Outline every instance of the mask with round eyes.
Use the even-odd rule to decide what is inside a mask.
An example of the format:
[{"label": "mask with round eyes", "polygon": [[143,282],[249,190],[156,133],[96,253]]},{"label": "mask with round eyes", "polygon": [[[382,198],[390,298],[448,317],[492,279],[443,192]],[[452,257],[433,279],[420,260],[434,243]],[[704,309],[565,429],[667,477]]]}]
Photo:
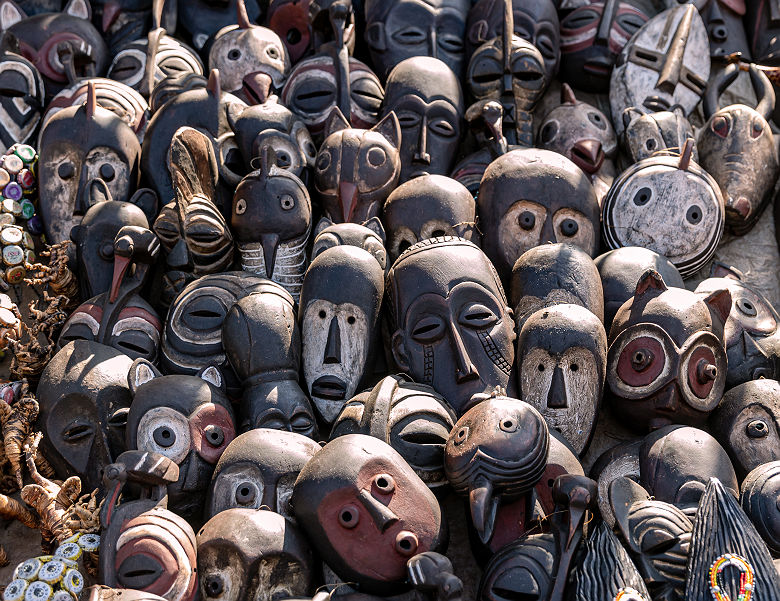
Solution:
[{"label": "mask with round eyes", "polygon": [[127,383],[127,374],[133,360],[113,348],[93,341],[77,340],[66,345],[50,360],[42,374],[37,393],[40,409],[39,426],[44,435],[41,445],[42,450],[60,478],[76,475],[80,477],[85,491],[100,486],[102,469],[114,461],[119,454],[125,450],[125,428],[131,396]]},{"label": "mask with round eyes", "polygon": [[607,342],[603,326],[597,317],[581,306],[562,304],[539,310],[528,317],[518,335],[518,353],[517,360],[520,397],[539,410],[550,428],[560,431],[576,452],[582,455],[590,441],[602,395],[604,382]]},{"label": "mask with round eyes", "polygon": [[738,475],[742,477],[760,465],[775,460],[780,450],[780,386],[774,379],[760,379],[741,384],[724,393],[723,399],[711,418],[712,431],[723,444],[732,460]]},{"label": "mask with round eyes", "polygon": [[426,484],[432,489],[446,484],[443,467],[444,455],[444,446],[455,422],[455,416],[444,399],[429,386],[413,383],[402,375],[384,377],[371,391],[363,392],[348,401],[335,421],[330,435],[331,439],[348,434],[365,434],[381,439],[398,451]]},{"label": "mask with round eyes", "polygon": [[651,601],[651,597],[643,579],[626,550],[606,523],[601,522],[590,537],[584,541],[579,564],[574,566],[571,571],[572,580],[570,585],[572,592],[571,600],[584,601],[592,599],[613,599],[617,601]]},{"label": "mask with round eyes", "polygon": [[702,128],[698,140],[698,147],[701,158],[701,166],[713,175],[720,187],[725,201],[726,215],[726,228],[738,235],[744,234],[753,227],[772,197],[774,186],[780,172],[776,144],[768,121],[772,116],[775,95],[772,85],[766,75],[753,66],[749,67],[749,75],[759,103],[754,109],[744,104],[735,104],[722,108],[718,107],[718,95],[740,74],[737,65],[730,65],[712,82],[704,101],[704,114],[708,121]]},{"label": "mask with round eyes", "polygon": [[380,213],[384,202],[397,184],[401,168],[399,154],[401,146],[401,131],[395,113],[391,112],[372,128],[368,130],[352,128],[337,107],[332,112],[325,131],[325,140],[319,149],[315,164],[315,187],[325,212],[333,221],[362,223]]},{"label": "mask with round eyes", "polygon": [[483,238],[483,248],[495,265],[503,280],[508,281],[514,263],[528,249],[551,242],[572,244],[593,257],[599,247],[599,206],[594,189],[586,174],[570,160],[559,154],[548,150],[529,149],[511,151],[495,160],[485,172],[479,189],[478,208]]},{"label": "mask with round eyes", "polygon": [[229,309],[222,325],[222,338],[226,354],[243,386],[241,430],[264,428],[285,430],[313,438],[317,435],[316,423],[310,403],[298,383],[301,352],[301,338],[292,297],[278,284],[265,280],[254,292],[240,299]]},{"label": "mask with round eyes", "polygon": [[190,34],[193,45],[198,51],[203,51],[209,39],[216,35],[221,29],[236,24],[239,9],[245,16],[243,20],[251,22],[259,22],[261,18],[261,9],[258,0],[227,0],[216,2],[212,0],[192,0],[178,10],[177,19],[178,26]]},{"label": "mask with round eyes", "polygon": [[[303,535],[287,519],[272,511],[263,511],[236,508],[214,515],[197,534],[198,565],[201,599],[212,601],[237,601],[248,598],[258,601],[265,601],[310,596],[312,589],[315,563],[310,549]],[[240,537],[235,536],[235,532],[242,532]]]},{"label": "mask with round eyes", "polygon": [[780,552],[780,505],[778,501],[780,497],[780,461],[773,461],[757,467],[748,474],[742,483],[741,492],[741,506],[750,519],[773,554]]},{"label": "mask with round eyes", "polygon": [[[647,158],[661,154],[673,156],[678,155],[688,139],[694,140],[693,129],[681,107],[675,106],[671,110],[654,112],[646,114],[635,107],[626,108],[622,115],[622,121],[625,129],[622,135],[621,142],[624,150],[634,164]],[[699,156],[695,142],[692,147],[692,158],[694,162],[699,162]]]},{"label": "mask with round eyes", "polygon": [[445,448],[445,472],[450,483],[459,494],[468,494],[472,525],[482,543],[487,545],[498,528],[497,517],[499,505],[509,503],[527,495],[542,477],[546,468],[549,450],[549,432],[543,417],[531,405],[513,398],[498,396],[487,399],[470,409],[459,419],[450,435]]},{"label": "mask with round eyes", "polygon": [[727,360],[721,329],[713,323],[712,310],[722,321],[731,309],[731,299],[728,290],[720,290],[703,299],[691,292],[680,288],[668,288],[657,271],[649,270],[639,279],[633,298],[625,303],[615,316],[610,331],[606,378],[613,407],[618,416],[635,429],[655,429],[671,424],[698,424],[718,405],[725,387]]},{"label": "mask with round eyes", "polygon": [[340,245],[326,250],[314,259],[306,273],[299,305],[299,321],[301,325],[304,381],[320,420],[330,424],[335,420],[344,403],[354,395],[371,371],[373,360],[378,349],[379,315],[384,289],[384,271],[373,256],[361,249],[350,245]]},{"label": "mask with round eyes", "polygon": [[0,100],[0,141],[7,148],[16,143],[27,143],[31,141],[40,122],[44,106],[44,84],[41,75],[32,63],[20,55],[7,50],[0,54],[0,88],[5,91]]},{"label": "mask with round eyes", "polygon": [[398,367],[418,382],[430,385],[446,399],[457,415],[461,415],[471,406],[487,398],[497,386],[513,391],[515,384],[511,376],[514,359],[514,323],[499,279],[489,260],[481,250],[470,242],[455,237],[441,237],[421,241],[403,253],[393,265],[387,277],[390,312],[391,351]]},{"label": "mask with round eyes", "polygon": [[113,201],[100,203],[89,208],[80,224],[71,228],[70,237],[75,244],[78,268],[78,276],[81,298],[89,299],[108,291],[112,284],[114,257],[114,241],[119,230],[127,225],[142,228],[148,228],[149,224],[143,211],[135,205],[128,202]]},{"label": "mask with round eyes", "polygon": [[743,23],[747,3],[743,0],[716,0],[699,9],[709,36],[711,55],[713,59],[720,59],[738,52],[746,59],[750,61],[750,50],[746,32],[746,27]]},{"label": "mask with round eyes", "polygon": [[229,271],[222,273],[204,276],[187,285],[173,302],[166,318],[161,347],[160,362],[165,373],[194,374],[200,369],[209,365],[217,365],[225,376],[230,396],[234,398],[241,395],[240,385],[227,359],[222,343],[222,323],[231,307],[240,299],[267,284],[268,280],[243,271]]},{"label": "mask with round eyes", "polygon": [[514,317],[519,329],[531,314],[543,308],[561,304],[580,305],[601,320],[604,313],[603,295],[601,279],[592,259],[588,254],[576,247],[568,244],[556,243],[534,247],[521,255],[512,268],[510,301],[514,311]]},{"label": "mask with round eyes", "polygon": [[234,94],[242,94],[251,104],[262,104],[274,92],[280,91],[289,72],[291,65],[286,48],[277,34],[270,29],[252,24],[248,18],[241,0],[238,4],[238,24],[225,27],[217,33],[209,51],[209,69],[218,69],[223,89]]},{"label": "mask with round eyes", "polygon": [[477,596],[478,601],[504,601],[508,599],[548,599],[553,589],[558,553],[554,534],[533,534],[508,544],[492,556],[484,571]]},{"label": "mask with round eyes", "polygon": [[292,173],[274,165],[274,150],[266,147],[260,161],[260,169],[252,172],[242,179],[234,193],[231,216],[231,226],[236,239],[242,268],[247,271],[262,275],[282,285],[293,297],[297,303],[307,265],[306,247],[311,229],[311,204],[308,191],[302,181]]},{"label": "mask with round eyes", "polygon": [[611,73],[617,57],[632,36],[645,24],[649,17],[632,3],[615,0],[605,0],[581,6],[568,13],[561,21],[561,75],[564,81],[568,82],[582,90],[590,92],[608,92]]},{"label": "mask with round eyes", "polygon": [[385,230],[379,217],[373,217],[361,225],[353,223],[334,223],[324,216],[317,224],[314,231],[314,242],[312,250],[312,260],[324,251],[335,246],[344,245],[351,245],[365,250],[375,257],[381,268],[385,271],[389,270],[389,265],[385,243]]},{"label": "mask with round eyes", "polygon": [[705,431],[685,426],[667,426],[647,435],[642,442],[638,452],[640,471],[639,483],[655,500],[673,504],[680,508],[691,517],[710,479],[716,478],[731,491],[734,496],[738,496],[738,480],[728,455],[718,441]]},{"label": "mask with round eyes", "polygon": [[333,108],[337,107],[355,128],[370,128],[379,121],[380,108],[384,97],[384,91],[378,77],[368,66],[349,56],[346,68],[342,67],[330,46],[325,46],[318,54],[300,61],[290,74],[281,95],[281,102],[304,121],[316,144],[321,144],[324,139],[327,122]]},{"label": "mask with round eyes", "polygon": [[232,235],[222,214],[214,203],[218,174],[215,153],[211,142],[207,136],[194,128],[183,127],[174,135],[169,154],[168,166],[175,185],[175,200],[164,206],[152,227],[160,240],[165,254],[167,268],[163,283],[163,304],[168,305],[185,286],[199,276],[223,271],[232,263],[234,246]]},{"label": "mask with round eyes", "polygon": [[383,110],[383,116],[392,110],[398,117],[401,128],[402,139],[400,151],[401,173],[400,181],[404,182],[423,174],[448,174],[456,156],[461,135],[464,110],[463,96],[458,78],[448,66],[440,60],[428,57],[419,56],[404,60],[395,67],[387,78]]},{"label": "mask with round eyes", "polygon": [[310,438],[294,433],[263,428],[251,430],[239,436],[225,449],[214,471],[206,504],[206,517],[210,518],[230,508],[258,509],[264,507],[280,514],[294,523],[295,518],[289,503],[295,481],[299,473],[321,447]]},{"label": "mask with round eyes", "polygon": [[372,62],[380,75],[387,76],[394,67],[406,59],[417,56],[429,56],[443,61],[457,76],[461,76],[465,65],[464,36],[469,2],[462,0],[396,0],[392,2],[370,0],[365,3],[366,27],[365,36]]},{"label": "mask with round eyes", "polygon": [[0,18],[0,30],[18,40],[21,55],[35,65],[43,77],[47,95],[55,95],[69,82],[82,77],[92,77],[105,72],[110,56],[105,41],[91,22],[92,11],[88,0],[69,0],[61,12],[42,13],[29,16],[14,2],[8,1],[3,3],[4,9]]},{"label": "mask with round eyes", "polygon": [[312,36],[309,23],[309,11],[312,0],[270,0],[268,7],[268,11],[266,16],[268,27],[275,32],[282,40],[293,65],[297,64],[309,50]]},{"label": "mask with round eyes", "polygon": [[613,319],[618,310],[625,302],[633,297],[637,283],[641,277],[649,268],[658,272],[668,287],[684,288],[684,282],[678,270],[669,260],[655,252],[641,247],[625,247],[606,252],[594,259],[603,286],[604,314],[604,321],[606,332],[610,329]]},{"label": "mask with round eyes", "polygon": [[437,499],[397,451],[381,440],[361,434],[349,434],[330,441],[306,464],[295,483],[292,500],[298,525],[304,530],[321,559],[344,581],[357,583],[358,588],[365,593],[386,595],[405,590],[407,560],[416,555],[428,551],[439,551],[446,539],[446,528]]},{"label": "mask with round eyes", "polygon": [[481,239],[476,227],[476,204],[472,195],[462,184],[450,178],[439,175],[422,175],[397,187],[390,195],[384,205],[383,220],[388,236],[388,251],[391,262],[396,260],[405,250],[422,240],[444,236],[457,236],[476,243]]},{"label": "mask with round eyes", "polygon": [[[700,14],[692,4],[685,4],[667,10],[647,21],[636,33],[619,54],[610,81],[610,103],[612,115],[617,118],[628,107],[639,107],[642,112],[670,110],[675,105],[679,105],[688,116],[699,102],[705,90],[710,72],[709,39]],[[623,132],[623,122],[615,117],[614,124],[619,134]]]},{"label": "mask with round eyes", "polygon": [[703,280],[694,291],[703,297],[722,289],[728,289],[731,295],[732,306],[724,326],[724,336],[728,357],[728,369],[726,385],[729,388],[747,381],[762,378],[776,379],[780,367],[780,334],[777,329],[780,317],[764,296],[754,288],[741,281],[742,274],[721,264],[714,263],[710,279]]},{"label": "mask with round eyes", "polygon": [[717,182],[691,159],[692,143],[691,139],[686,144],[680,157],[658,156],[642,160],[627,169],[616,179],[603,201],[603,214],[602,233],[607,246],[612,249],[628,246],[640,246],[656,252],[668,258],[678,269],[683,278],[690,277],[712,258],[723,233],[725,213],[723,196]]},{"label": "mask with round eyes", "polygon": [[638,484],[626,477],[620,477],[613,481],[609,488],[609,499],[619,532],[654,599],[665,601],[676,601],[684,598],[686,568],[689,558],[691,533],[693,526],[691,519],[677,507],[672,504],[650,499],[650,495]]},{"label": "mask with round eyes", "polygon": [[91,205],[104,200],[128,201],[139,183],[139,164],[141,148],[134,131],[115,113],[98,105],[96,88],[91,82],[88,86],[86,103],[78,107],[72,106],[61,110],[52,116],[40,134],[39,175],[40,212],[48,242],[53,244],[67,240],[74,226],[79,224]]},{"label": "mask with round eyes", "polygon": [[687,567],[686,598],[704,599],[719,594],[724,599],[737,599],[749,590],[755,591],[754,598],[762,597],[772,601],[780,600],[780,578],[769,551],[733,493],[714,477],[709,482],[697,511],[691,541],[690,560]]},{"label": "mask with round eyes", "polygon": [[127,417],[126,440],[128,448],[157,453],[168,458],[179,466],[179,481],[168,485],[168,508],[187,519],[199,520],[214,467],[226,447],[236,436],[232,409],[223,389],[224,383],[218,369],[208,366],[195,376],[177,375],[164,376],[150,363],[143,359],[135,359],[127,377],[134,400]]}]

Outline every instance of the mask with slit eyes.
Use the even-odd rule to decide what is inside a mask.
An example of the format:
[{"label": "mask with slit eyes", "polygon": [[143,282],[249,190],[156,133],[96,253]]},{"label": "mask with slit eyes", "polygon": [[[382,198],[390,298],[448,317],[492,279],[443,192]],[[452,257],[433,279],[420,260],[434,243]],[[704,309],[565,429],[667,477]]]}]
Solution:
[{"label": "mask with slit eyes", "polygon": [[379,315],[384,289],[384,272],[374,257],[362,249],[348,245],[340,245],[326,250],[314,259],[305,275],[299,307],[299,320],[302,338],[303,374],[307,391],[310,395],[319,418],[326,424],[331,424],[336,418],[344,403],[358,391],[372,371],[374,358],[378,349]]},{"label": "mask with slit eyes", "polygon": [[397,187],[390,195],[384,205],[383,220],[388,236],[387,244],[390,261],[394,261],[408,248],[422,240],[444,236],[457,236],[477,244],[481,241],[476,225],[476,204],[472,195],[464,186],[455,180],[441,175],[421,175]]},{"label": "mask with slit eyes", "polygon": [[717,409],[710,418],[713,434],[721,441],[732,460],[738,475],[742,477],[760,465],[775,460],[780,452],[780,384],[773,379],[760,379],[741,384],[727,391]]},{"label": "mask with slit eyes", "polygon": [[780,550],[780,505],[778,501],[780,497],[780,461],[772,461],[757,467],[748,474],[742,483],[741,492],[741,506],[752,522],[772,553],[777,554]]},{"label": "mask with slit eyes", "polygon": [[420,241],[402,254],[390,270],[387,280],[392,354],[398,367],[418,382],[430,385],[446,399],[457,415],[461,415],[473,405],[487,398],[497,386],[513,391],[515,385],[511,376],[514,362],[514,323],[499,279],[490,261],[480,249],[470,242],[454,237],[442,237]]},{"label": "mask with slit eyes", "polygon": [[263,280],[254,292],[238,300],[229,309],[222,325],[222,338],[225,352],[243,387],[240,427],[242,431],[257,428],[285,430],[313,438],[317,438],[317,427],[310,402],[299,385],[299,370],[301,354],[301,339],[293,299],[282,287],[268,280]]},{"label": "mask with slit eyes", "polygon": [[420,175],[431,174],[445,175],[449,173],[457,153],[463,127],[464,103],[463,96],[458,78],[446,64],[437,59],[422,56],[407,59],[398,64],[388,76],[382,114],[394,111],[400,123],[402,139],[400,151],[401,167],[400,182],[405,182]]},{"label": "mask with slit eyes", "polygon": [[387,76],[396,65],[409,58],[419,56],[429,56],[443,61],[458,77],[462,76],[465,64],[464,39],[469,2],[465,0],[394,0],[390,3],[379,0],[367,0],[365,4],[366,25],[365,36],[372,62],[381,76]]},{"label": "mask with slit eyes", "polygon": [[533,534],[520,539],[505,546],[491,558],[482,576],[477,597],[478,601],[504,601],[508,599],[548,599],[553,589],[558,553],[554,534]]},{"label": "mask with slit eyes", "polygon": [[198,555],[198,575],[202,599],[212,601],[239,601],[246,600],[261,601],[305,597],[311,594],[314,577],[315,562],[308,544],[300,531],[282,516],[272,511],[233,508],[225,511],[211,518],[197,534]]},{"label": "mask with slit eyes", "polygon": [[718,404],[725,388],[727,360],[721,328],[712,322],[711,309],[724,319],[731,307],[729,291],[718,291],[703,299],[688,290],[667,287],[657,272],[649,269],[639,280],[633,297],[618,310],[610,330],[606,377],[613,409],[618,417],[635,430],[657,429],[670,424],[699,424]]},{"label": "mask with slit eyes", "polygon": [[89,83],[86,103],[78,107],[72,106],[61,110],[54,114],[40,133],[39,174],[39,205],[47,240],[52,244],[67,240],[74,226],[79,224],[91,205],[106,200],[127,201],[136,190],[139,180],[140,145],[134,131],[115,113],[98,105],[95,87]]},{"label": "mask with slit eyes", "polygon": [[0,143],[7,148],[16,143],[27,143],[31,141],[41,120],[44,107],[44,82],[36,67],[24,57],[6,49],[0,56],[0,88],[5,92],[0,98]]},{"label": "mask with slit eyes", "polygon": [[675,105],[680,105],[686,115],[690,114],[699,102],[705,90],[710,73],[709,42],[707,32],[700,14],[692,4],[684,4],[667,10],[654,17],[642,26],[625,46],[618,57],[610,81],[610,104],[615,127],[619,134],[623,132],[623,123],[619,117],[627,107],[639,107],[642,112],[669,110]]},{"label": "mask with slit eyes", "polygon": [[560,431],[576,452],[582,455],[587,447],[594,429],[604,385],[607,342],[603,326],[597,317],[582,307],[564,304],[542,309],[528,317],[518,335],[517,371],[521,398],[539,410],[550,428]]},{"label": "mask with slit eyes", "polygon": [[292,500],[298,524],[305,532],[321,558],[343,581],[356,583],[360,592],[385,595],[403,591],[406,587],[407,561],[414,555],[428,551],[439,551],[446,541],[447,535],[440,508],[434,495],[397,451],[379,439],[361,434],[349,434],[330,441],[307,463],[296,480]]},{"label": "mask with slit eyes", "polygon": [[314,234],[314,242],[311,256],[312,260],[324,251],[335,246],[344,245],[351,245],[365,250],[375,257],[380,266],[386,272],[389,267],[387,252],[385,248],[385,230],[379,217],[373,217],[361,225],[354,223],[334,223],[326,217],[322,217],[315,227]]},{"label": "mask with slit eyes", "polygon": [[446,484],[443,467],[444,455],[444,446],[455,422],[455,416],[443,397],[435,392],[430,386],[415,383],[401,375],[384,377],[371,391],[363,392],[348,401],[335,421],[329,439],[348,434],[365,434],[381,439],[399,452],[425,483],[432,489]]},{"label": "mask with slit eyes", "polygon": [[101,485],[101,470],[113,462],[125,449],[125,429],[131,397],[126,378],[133,360],[113,348],[93,341],[77,340],[67,344],[51,359],[42,373],[37,392],[40,409],[38,424],[44,435],[41,444],[42,450],[60,478],[76,475],[81,478],[83,490],[91,490]]},{"label": "mask with slit eyes", "polygon": [[668,426],[646,436],[639,449],[640,483],[655,500],[674,504],[692,517],[710,478],[717,478],[729,489],[734,496],[738,496],[738,481],[731,462],[726,452],[716,439],[706,432],[692,427],[678,426]]},{"label": "mask with slit eyes", "polygon": [[295,481],[299,473],[321,447],[309,438],[296,433],[260,428],[251,430],[237,437],[225,450],[216,466],[210,485],[205,514],[208,519],[230,508],[258,509],[264,506],[295,523],[295,516],[289,503]]},{"label": "mask with slit eyes", "polygon": [[691,534],[693,527],[692,521],[681,509],[669,503],[651,499],[649,494],[638,484],[626,477],[620,477],[613,481],[609,488],[609,498],[620,535],[654,599],[660,601],[683,601],[685,586],[685,574],[689,556]]},{"label": "mask with slit eyes", "polygon": [[170,459],[179,466],[179,481],[168,485],[168,508],[181,516],[197,523],[201,519],[204,502],[214,468],[222,453],[236,435],[232,408],[223,390],[224,383],[218,369],[209,366],[195,376],[177,375],[163,376],[152,364],[141,358],[133,362],[127,378],[133,397],[132,405],[127,417],[126,442],[129,449],[158,453]]},{"label": "mask with slit eyes", "polygon": [[643,247],[665,256],[676,266],[683,278],[688,278],[701,269],[713,256],[723,234],[725,214],[724,201],[720,188],[715,180],[691,159],[693,140],[688,139],[679,157],[660,155],[645,159],[630,167],[617,177],[603,201],[602,234],[607,247],[613,249],[628,246]]},{"label": "mask with slit eyes", "polygon": [[485,252],[491,258],[503,280],[508,281],[514,263],[528,249],[551,242],[560,242],[577,246],[592,257],[597,253],[600,241],[599,225],[600,211],[595,192],[586,174],[570,160],[560,154],[547,150],[530,149],[511,151],[495,160],[485,172],[479,189],[478,208]]},{"label": "mask with slit eyes", "polygon": [[726,386],[730,388],[744,382],[761,378],[776,379],[780,373],[780,333],[777,328],[780,317],[765,297],[753,287],[741,281],[743,275],[737,270],[715,262],[712,269],[711,277],[701,282],[694,291],[703,297],[724,289],[730,291],[732,304],[724,325],[724,337],[728,358],[728,368]]}]

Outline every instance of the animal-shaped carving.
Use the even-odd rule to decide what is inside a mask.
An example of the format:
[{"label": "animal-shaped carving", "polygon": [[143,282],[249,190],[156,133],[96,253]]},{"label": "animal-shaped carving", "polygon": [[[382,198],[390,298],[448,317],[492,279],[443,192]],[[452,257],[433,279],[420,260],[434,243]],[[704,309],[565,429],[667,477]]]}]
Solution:
[{"label": "animal-shaped carving", "polygon": [[371,129],[353,129],[339,109],[333,109],[326,130],[326,138],[319,150],[315,164],[315,187],[326,213],[333,221],[361,223],[379,214],[385,201],[398,182],[400,175],[400,164],[401,130],[396,115],[392,111]]},{"label": "animal-shaped carving", "polygon": [[[653,112],[645,114],[641,110],[634,107],[629,107],[624,110],[622,116],[624,131],[621,139],[624,150],[634,163],[658,154],[678,155],[688,139],[694,140],[693,129],[681,107],[676,106],[669,110]],[[692,153],[692,158],[695,163],[699,161],[698,151],[694,142]]]},{"label": "animal-shaped carving", "polygon": [[385,247],[385,231],[381,221],[378,217],[373,217],[362,224],[348,223],[334,223],[324,216],[316,225],[314,233],[314,240],[312,250],[312,260],[329,248],[341,245],[351,245],[365,250],[374,257],[386,272],[390,265]]}]

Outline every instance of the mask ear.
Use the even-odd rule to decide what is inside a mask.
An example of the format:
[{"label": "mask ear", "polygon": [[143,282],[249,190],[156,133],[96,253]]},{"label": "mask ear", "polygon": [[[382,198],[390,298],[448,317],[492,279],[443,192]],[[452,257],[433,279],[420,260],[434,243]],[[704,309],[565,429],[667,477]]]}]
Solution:
[{"label": "mask ear", "polygon": [[224,379],[221,372],[218,367],[211,365],[205,367],[198,371],[197,376],[216,387],[224,391],[225,387]]},{"label": "mask ear", "polygon": [[155,191],[149,188],[139,188],[132,196],[128,202],[135,205],[142,210],[149,223],[153,223],[158,214],[158,207],[159,203],[157,195]]},{"label": "mask ear", "polygon": [[381,240],[383,244],[386,242],[386,234],[382,223],[378,216],[376,216],[363,223],[363,225],[375,233]]},{"label": "mask ear", "polygon": [[402,331],[398,330],[393,334],[391,344],[394,361],[399,368],[404,371],[408,371],[410,367],[410,363],[405,346],[405,337]]},{"label": "mask ear", "polygon": [[12,0],[3,0],[0,4],[0,31],[5,31],[12,26],[27,18],[26,13]]},{"label": "mask ear", "polygon": [[730,291],[726,289],[713,292],[703,300],[707,304],[711,311],[721,319],[724,324],[731,310],[732,302]]},{"label": "mask ear", "polygon": [[351,128],[351,126],[349,122],[338,107],[333,107],[328,117],[325,128],[325,138],[329,137],[331,134]]},{"label": "mask ear", "polygon": [[316,225],[314,229],[314,238],[318,235],[325,229],[334,223],[327,217],[322,217]]},{"label": "mask ear", "polygon": [[142,385],[157,377],[163,376],[156,367],[149,361],[142,358],[137,358],[132,364],[128,373],[128,384],[132,395],[135,396],[138,388]]},{"label": "mask ear", "polygon": [[380,52],[385,51],[387,48],[385,38],[384,24],[381,22],[374,22],[366,27],[365,32],[365,38],[366,42],[371,49]]},{"label": "mask ear", "polygon": [[72,16],[86,20],[91,20],[92,14],[91,6],[88,0],[70,0],[63,11],[63,12]]},{"label": "mask ear", "polygon": [[624,128],[628,128],[631,123],[636,119],[642,116],[642,113],[634,107],[628,107],[622,112],[622,117]]},{"label": "mask ear", "polygon": [[640,297],[648,293],[655,294],[660,294],[668,289],[660,274],[656,271],[652,269],[648,269],[640,278],[637,284],[634,297]]},{"label": "mask ear", "polygon": [[742,281],[744,276],[742,272],[735,267],[726,264],[719,261],[714,261],[711,268],[710,277],[717,278],[726,278],[738,281]]},{"label": "mask ear", "polygon": [[[626,477],[618,477],[610,483],[609,490],[609,501],[616,521],[616,525],[621,532],[623,538],[633,549],[634,545],[630,532],[630,526],[628,517],[630,508],[633,504],[651,499],[649,495],[641,485]],[[636,552],[640,549],[634,549]]]},{"label": "mask ear", "polygon": [[400,125],[394,111],[391,111],[369,131],[374,131],[380,134],[388,140],[395,148],[400,150],[401,140],[401,132]]}]

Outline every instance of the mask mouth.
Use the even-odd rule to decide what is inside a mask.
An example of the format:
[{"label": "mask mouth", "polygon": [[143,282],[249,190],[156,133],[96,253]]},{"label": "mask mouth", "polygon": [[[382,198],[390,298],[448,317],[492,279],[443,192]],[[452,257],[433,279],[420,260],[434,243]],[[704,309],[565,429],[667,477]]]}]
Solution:
[{"label": "mask mouth", "polygon": [[593,58],[585,62],[582,69],[590,74],[602,77],[607,77],[610,75],[613,65],[614,64],[605,58]]},{"label": "mask mouth", "polygon": [[665,99],[661,97],[657,96],[649,96],[644,99],[643,106],[653,112],[669,111],[671,107],[670,103]]},{"label": "mask mouth", "polygon": [[312,396],[328,400],[340,401],[345,400],[347,388],[346,383],[336,376],[327,375],[319,377],[312,385],[311,390]]}]

